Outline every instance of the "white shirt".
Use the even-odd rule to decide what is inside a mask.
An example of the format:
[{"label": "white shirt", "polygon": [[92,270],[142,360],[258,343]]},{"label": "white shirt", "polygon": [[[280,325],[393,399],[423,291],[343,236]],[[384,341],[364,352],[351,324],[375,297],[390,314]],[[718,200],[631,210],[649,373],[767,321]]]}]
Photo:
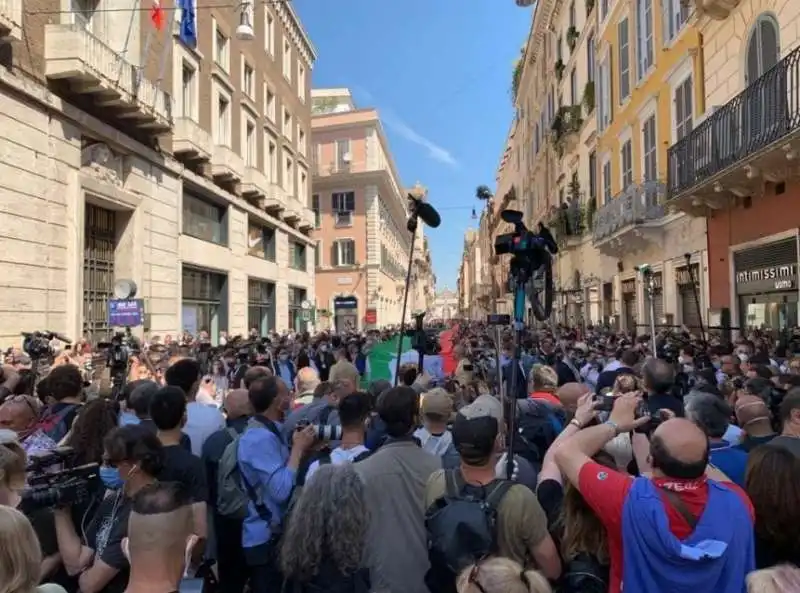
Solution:
[{"label": "white shirt", "polygon": [[[352,462],[357,457],[368,450],[364,445],[359,445],[355,447],[346,449],[341,447],[337,447],[331,451],[330,460],[331,464],[338,465]],[[306,474],[306,482],[320,466],[319,461],[314,461],[309,467]]]}]

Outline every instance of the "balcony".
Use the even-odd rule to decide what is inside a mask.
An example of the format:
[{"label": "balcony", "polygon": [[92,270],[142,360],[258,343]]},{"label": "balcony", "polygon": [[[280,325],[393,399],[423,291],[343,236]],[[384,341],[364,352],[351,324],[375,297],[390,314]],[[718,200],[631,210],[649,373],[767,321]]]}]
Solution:
[{"label": "balcony", "polygon": [[303,231],[309,231],[315,228],[316,222],[314,211],[310,208],[304,207],[301,211],[301,216],[298,228]]},{"label": "balcony", "polygon": [[800,146],[800,47],[789,54],[774,67],[726,104],[715,111],[692,131],[668,150],[668,204],[675,209],[697,216],[706,216],[710,210],[721,209],[732,196],[742,197],[761,194],[765,180],[776,184],[786,179],[798,157]]},{"label": "balcony", "polygon": [[287,192],[285,194],[285,207],[282,214],[283,220],[293,226],[297,226],[302,219],[302,212],[304,208],[301,202]]},{"label": "balcony", "polygon": [[[80,25],[47,24],[45,28],[45,74],[50,79],[67,81],[72,92],[92,96],[97,106],[115,111],[115,117],[127,121],[143,130],[148,130],[155,134],[167,132],[172,128],[172,103],[171,96],[142,75],[141,70],[129,62]],[[1,4],[10,0],[0,0]]]},{"label": "balcony", "polygon": [[570,152],[575,149],[579,140],[580,131],[583,124],[582,111],[582,105],[573,105],[560,108],[555,117],[551,129],[553,142],[560,153]]},{"label": "balcony", "polygon": [[601,253],[613,257],[620,258],[624,254],[638,251],[659,243],[663,240],[663,224],[666,220],[666,212],[664,204],[665,188],[664,184],[657,182],[646,182],[642,184],[631,186],[598,210],[595,216],[593,236],[593,243]]},{"label": "balcony", "polygon": [[249,200],[253,200],[258,202],[260,208],[264,208],[264,200],[269,193],[270,185],[265,175],[255,167],[249,166],[245,166],[244,175],[242,179],[240,189],[242,196]]},{"label": "balcony", "polygon": [[725,20],[735,8],[740,4],[741,0],[681,0],[682,4],[688,6],[690,9],[695,8],[698,15],[707,15],[716,20]]},{"label": "balcony", "polygon": [[548,220],[547,225],[553,233],[560,247],[568,249],[580,245],[584,239],[590,235],[596,214],[594,198],[588,204],[572,203],[565,208],[558,209]]},{"label": "balcony", "polygon": [[277,184],[271,183],[269,186],[269,191],[263,202],[263,207],[266,212],[274,216],[279,217],[287,206],[288,200],[288,196],[281,186]]},{"label": "balcony", "polygon": [[212,175],[217,182],[230,183],[238,183],[243,179],[245,168],[244,161],[234,150],[227,146],[221,145],[214,145],[211,160],[211,169]]},{"label": "balcony", "polygon": [[22,39],[21,31],[22,21],[22,4],[23,0],[0,0],[0,36],[5,37],[10,37],[18,40]]},{"label": "balcony", "polygon": [[210,134],[206,131],[195,121],[188,117],[180,117],[175,119],[173,131],[173,153],[179,158],[191,161],[197,161],[206,162],[210,160],[212,153],[212,142]]}]

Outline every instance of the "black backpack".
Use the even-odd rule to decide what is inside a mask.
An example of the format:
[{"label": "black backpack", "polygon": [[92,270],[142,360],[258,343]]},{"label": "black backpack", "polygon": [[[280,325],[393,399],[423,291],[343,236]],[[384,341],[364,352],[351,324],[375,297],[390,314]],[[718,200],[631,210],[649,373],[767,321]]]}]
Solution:
[{"label": "black backpack", "polygon": [[525,400],[517,400],[516,435],[514,439],[514,453],[526,459],[538,473],[541,469],[545,453],[563,429],[565,422],[564,411],[544,402],[527,399]]},{"label": "black backpack", "polygon": [[466,484],[460,470],[446,470],[444,474],[445,480],[445,494],[432,503],[426,512],[425,521],[428,538],[430,567],[426,580],[429,590],[444,593],[455,591],[455,577],[467,566],[496,551],[497,541],[497,510],[500,503],[513,484],[511,481],[498,479],[483,487]]}]

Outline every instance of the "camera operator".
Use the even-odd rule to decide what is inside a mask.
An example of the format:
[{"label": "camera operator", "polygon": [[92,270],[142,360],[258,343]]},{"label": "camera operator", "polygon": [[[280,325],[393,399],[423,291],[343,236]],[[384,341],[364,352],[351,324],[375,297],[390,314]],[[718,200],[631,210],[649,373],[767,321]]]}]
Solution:
[{"label": "camera operator", "polygon": [[127,535],[129,515],[131,511],[133,496],[144,487],[155,482],[162,467],[162,448],[156,436],[141,426],[130,425],[113,429],[104,439],[105,463],[100,472],[100,476],[104,484],[112,493],[104,498],[93,520],[88,524],[80,537],[72,521],[69,508],[55,508],[55,522],[58,547],[64,565],[69,575],[76,575],[81,593],[120,593],[125,590],[128,580],[129,565],[122,548],[122,541]]}]

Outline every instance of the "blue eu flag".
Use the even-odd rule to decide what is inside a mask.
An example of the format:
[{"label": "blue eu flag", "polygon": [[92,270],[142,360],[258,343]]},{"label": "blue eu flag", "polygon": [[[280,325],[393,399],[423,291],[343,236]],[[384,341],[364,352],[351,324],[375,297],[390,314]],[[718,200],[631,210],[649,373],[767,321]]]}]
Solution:
[{"label": "blue eu flag", "polygon": [[196,17],[194,4],[194,0],[179,0],[179,5],[181,9],[181,18],[179,35],[182,42],[187,45],[194,48],[197,44]]}]

